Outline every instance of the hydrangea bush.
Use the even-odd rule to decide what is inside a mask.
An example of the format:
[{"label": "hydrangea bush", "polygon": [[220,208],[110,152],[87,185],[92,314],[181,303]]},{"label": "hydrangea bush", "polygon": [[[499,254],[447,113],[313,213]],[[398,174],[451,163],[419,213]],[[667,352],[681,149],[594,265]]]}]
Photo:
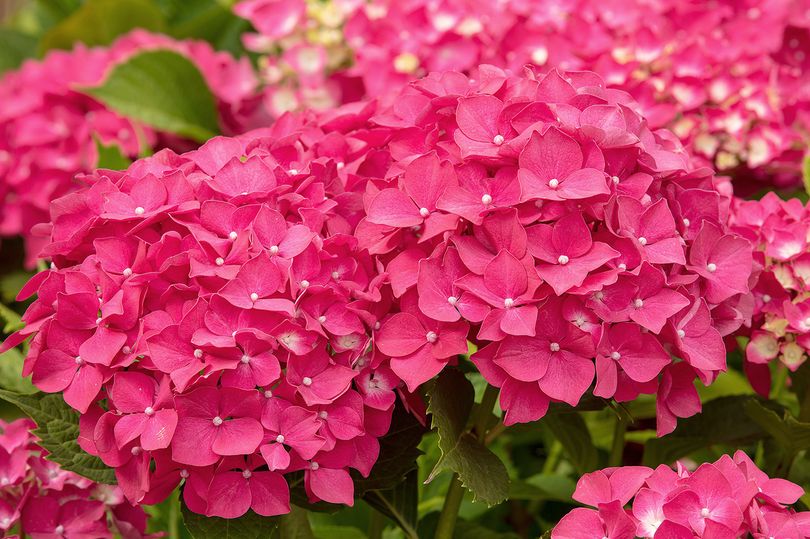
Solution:
[{"label": "hydrangea bush", "polygon": [[[797,186],[807,133],[806,48],[810,6],[803,0],[770,2],[500,2],[493,6],[449,2],[70,0],[21,8],[0,31],[0,184],[0,234],[25,238],[30,272],[24,278],[6,244],[0,266],[0,536],[39,537],[429,538],[809,538],[810,366],[807,362],[807,194],[749,196],[762,187],[790,190]],[[41,59],[22,61],[29,38],[38,31]]]}]

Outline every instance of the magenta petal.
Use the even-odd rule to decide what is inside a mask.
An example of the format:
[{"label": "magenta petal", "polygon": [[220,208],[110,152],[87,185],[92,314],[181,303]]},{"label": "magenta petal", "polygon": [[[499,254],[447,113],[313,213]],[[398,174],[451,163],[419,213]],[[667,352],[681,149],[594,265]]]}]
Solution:
[{"label": "magenta petal", "polygon": [[397,313],[386,321],[377,333],[375,342],[380,351],[389,356],[400,357],[413,353],[428,342],[426,338],[427,332],[415,316],[405,313]]},{"label": "magenta petal", "polygon": [[343,469],[320,468],[316,470],[309,470],[307,473],[307,484],[312,494],[321,500],[333,503],[353,506],[354,502],[354,484],[348,472]]},{"label": "magenta petal", "polygon": [[262,426],[256,419],[250,418],[237,418],[225,421],[218,427],[216,427],[216,433],[211,447],[214,452],[219,455],[247,455],[253,453],[258,447],[261,442],[264,432]]},{"label": "magenta petal", "polygon": [[221,457],[211,450],[216,431],[211,419],[206,419],[194,417],[181,417],[178,422],[171,445],[172,451],[172,458],[178,463],[196,466],[205,466],[216,463]]},{"label": "magenta petal", "polygon": [[150,451],[167,448],[170,444],[174,434],[178,420],[176,411],[171,409],[159,410],[149,419],[141,435],[141,445],[144,450]]},{"label": "magenta petal", "polygon": [[419,210],[408,196],[403,192],[397,189],[384,189],[378,193],[371,203],[368,209],[368,220],[372,223],[397,227],[406,227],[415,226],[421,224],[423,220]]},{"label": "magenta petal", "polygon": [[273,443],[263,445],[260,448],[260,453],[271,471],[280,470],[286,470],[290,463],[290,455],[281,443]]},{"label": "magenta petal", "polygon": [[282,474],[270,472],[254,472],[249,480],[249,484],[252,502],[251,507],[254,512],[263,516],[274,516],[290,513],[290,498],[289,487]]},{"label": "magenta petal", "polygon": [[208,505],[206,511],[207,516],[215,516],[228,519],[237,518],[245,514],[251,506],[251,492],[246,481],[241,472],[232,471],[215,474],[208,489]]},{"label": "magenta petal", "polygon": [[60,350],[53,349],[49,349],[42,352],[36,360],[33,371],[32,381],[41,390],[47,392],[57,392],[62,391],[70,385],[77,372],[77,367],[75,358],[68,355]]},{"label": "magenta petal", "polygon": [[124,415],[117,421],[114,428],[114,432],[116,443],[119,449],[124,447],[128,443],[141,435],[149,419],[145,414],[140,413]]},{"label": "magenta petal", "polygon": [[81,413],[85,413],[100,391],[104,378],[100,370],[88,364],[84,364],[78,371],[71,384],[63,393],[64,399],[69,405]]}]

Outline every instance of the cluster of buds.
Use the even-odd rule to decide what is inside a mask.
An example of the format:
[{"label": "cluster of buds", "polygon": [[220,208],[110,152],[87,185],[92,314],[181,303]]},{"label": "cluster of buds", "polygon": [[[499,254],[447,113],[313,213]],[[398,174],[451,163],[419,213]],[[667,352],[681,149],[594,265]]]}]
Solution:
[{"label": "cluster of buds", "polygon": [[143,510],[127,504],[119,488],[94,483],[71,472],[63,470],[56,464],[46,459],[47,455],[37,444],[36,438],[31,431],[35,424],[29,420],[19,420],[9,423],[0,420],[0,534],[4,537],[79,537],[140,539],[146,537],[147,517]]},{"label": "cluster of buds", "polygon": [[676,539],[721,538],[735,539],[748,537],[790,539],[803,539],[810,536],[810,512],[796,512],[790,508],[805,493],[800,486],[783,479],[768,478],[743,451],[737,451],[734,456],[724,455],[714,463],[705,463],[692,472],[679,462],[676,469],[662,465],[655,469],[632,466],[605,469],[587,474],[579,480],[573,498],[584,505],[596,508],[577,508],[568,513],[552,531],[551,539],[572,539],[596,537],[623,539],[663,537]]}]

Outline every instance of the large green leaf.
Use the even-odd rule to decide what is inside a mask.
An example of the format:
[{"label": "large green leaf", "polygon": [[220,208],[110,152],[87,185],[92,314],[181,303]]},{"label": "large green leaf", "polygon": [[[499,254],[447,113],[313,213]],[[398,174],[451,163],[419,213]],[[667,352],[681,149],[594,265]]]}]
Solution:
[{"label": "large green leaf", "polygon": [[509,499],[532,500],[537,501],[552,500],[570,503],[573,494],[575,489],[575,483],[570,479],[562,475],[548,474],[538,474],[519,481],[513,481],[511,485]]},{"label": "large green leaf", "polygon": [[315,539],[308,517],[307,511],[292,505],[290,514],[279,517],[279,532],[281,539]]},{"label": "large green leaf", "polygon": [[810,449],[810,423],[799,422],[788,413],[780,414],[773,410],[764,406],[760,401],[750,400],[744,406],[745,413],[758,425],[773,438],[786,453],[793,454],[801,450]]},{"label": "large green leaf", "polygon": [[121,114],[144,123],[158,129],[202,142],[216,135],[219,130],[215,100],[202,75],[193,63],[180,54],[166,50],[144,52],[115,67],[101,86],[83,89],[84,92],[98,99]]},{"label": "large green leaf", "polygon": [[498,504],[507,498],[509,491],[509,476],[505,466],[501,460],[470,433],[465,431],[474,402],[474,389],[463,373],[455,369],[446,369],[439,376],[428,392],[429,396],[428,410],[432,415],[432,425],[437,430],[442,457],[430,475],[429,480],[442,471],[448,469],[457,473],[463,486],[472,492],[474,501],[482,501],[490,505]]},{"label": "large green leaf", "polygon": [[166,25],[161,11],[149,0],[86,0],[79,8],[49,30],[40,41],[40,52],[55,48],[70,49],[78,42],[90,45],[107,45],[120,36],[136,28],[142,28],[158,32],[165,32]]},{"label": "large green leaf", "polygon": [[590,433],[582,417],[576,411],[566,413],[548,414],[542,419],[542,424],[547,427],[562,446],[571,463],[580,475],[595,470],[599,465],[598,452],[592,441]]},{"label": "large green leaf", "polygon": [[278,518],[259,516],[251,510],[240,518],[232,519],[225,519],[217,517],[208,517],[192,512],[183,503],[182,508],[183,521],[187,529],[194,539],[265,539],[273,537],[279,537],[278,528],[279,524]]},{"label": "large green leaf", "polygon": [[30,394],[38,392],[32,384],[29,377],[22,377],[22,370],[24,358],[17,348],[12,348],[0,355],[0,388],[22,394]]},{"label": "large green leaf", "polygon": [[0,28],[0,74],[10,70],[15,69],[27,58],[33,56],[36,50],[36,38],[10,28]]},{"label": "large green leaf", "polygon": [[675,431],[665,437],[648,440],[645,445],[643,463],[648,466],[656,466],[660,464],[670,464],[676,460],[702,448],[717,444],[727,444],[736,448],[764,438],[768,435],[759,424],[746,418],[744,414],[746,403],[759,400],[756,396],[745,395],[723,397],[704,403],[702,412],[689,418],[679,420]]},{"label": "large green leaf", "polygon": [[81,449],[77,441],[79,434],[79,414],[65,403],[60,394],[37,393],[29,395],[23,395],[0,389],[0,398],[16,406],[37,423],[37,428],[34,432],[41,440],[40,445],[50,453],[48,459],[57,463],[63,468],[100,483],[112,484],[116,483],[114,472],[97,457],[90,455]]},{"label": "large green leaf", "polygon": [[24,325],[19,314],[1,303],[0,304],[0,320],[2,333],[10,334],[22,328]]}]

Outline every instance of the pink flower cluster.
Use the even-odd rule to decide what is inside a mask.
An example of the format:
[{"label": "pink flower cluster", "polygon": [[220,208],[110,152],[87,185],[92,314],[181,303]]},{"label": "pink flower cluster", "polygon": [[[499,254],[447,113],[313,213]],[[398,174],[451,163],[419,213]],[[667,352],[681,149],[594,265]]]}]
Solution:
[{"label": "pink flower cluster", "polygon": [[125,156],[135,157],[145,149],[186,143],[167,137],[118,115],[95,100],[77,91],[79,87],[99,85],[112,66],[141,51],[165,48],[184,54],[197,65],[217,98],[224,129],[240,131],[248,99],[254,93],[257,81],[248,60],[236,61],[228,53],[216,52],[205,42],[180,41],[138,30],[121,38],[108,48],[87,48],[80,45],[72,51],[52,51],[41,61],[29,60],[17,71],[6,73],[0,80],[0,237],[23,236],[26,241],[27,265],[32,267],[45,240],[30,231],[37,225],[48,222],[48,202],[78,187],[73,181],[76,174],[93,170],[97,164],[96,138],[105,145],[117,145]]},{"label": "pink flower cluster", "polygon": [[632,466],[606,469],[587,474],[580,479],[573,497],[578,502],[597,509],[577,508],[567,514],[552,531],[551,539],[590,539],[599,537],[611,539],[655,538],[688,539],[702,538],[733,539],[746,537],[792,539],[810,538],[810,512],[796,512],[790,508],[804,492],[800,486],[783,479],[771,478],[761,471],[745,453],[738,451],[732,457],[725,455],[715,462],[703,464],[691,472],[679,462],[676,471],[664,465],[654,469]]},{"label": "pink flower cluster", "polygon": [[770,389],[770,373],[766,365],[777,359],[793,372],[806,360],[810,344],[810,300],[806,298],[810,289],[810,248],[808,244],[808,231],[810,227],[810,209],[797,199],[783,200],[772,192],[758,201],[733,200],[730,225],[734,231],[747,238],[755,247],[756,283],[752,290],[754,298],[754,311],[750,328],[745,328],[744,335],[751,337],[745,350],[749,377],[760,392],[767,395]]},{"label": "pink flower cluster", "polygon": [[506,424],[536,420],[545,414],[551,401],[576,405],[595,380],[593,395],[629,402],[640,394],[658,394],[658,433],[673,431],[677,417],[687,417],[701,410],[693,379],[709,384],[726,366],[723,336],[735,331],[750,314],[749,279],[753,263],[750,243],[726,228],[728,202],[715,189],[711,170],[692,168],[688,155],[670,132],[650,130],[627,93],[608,89],[598,76],[585,72],[512,75],[491,66],[482,66],[472,79],[458,73],[435,74],[417,82],[373,122],[395,129],[389,143],[391,162],[384,176],[367,183],[364,201],[366,215],[355,231],[361,245],[385,264],[399,312],[385,319],[375,337],[376,350],[390,359],[391,369],[413,390],[466,351],[468,338],[479,347],[472,359],[489,383],[498,387]]},{"label": "pink flower cluster", "polygon": [[9,423],[0,420],[0,537],[15,532],[23,536],[42,538],[75,537],[112,538],[115,531],[116,536],[131,539],[146,538],[147,515],[140,509],[127,504],[119,488],[98,484],[63,469],[46,458],[47,454],[37,445],[37,441],[31,430],[35,425],[29,420],[19,420]]},{"label": "pink flower cluster", "polygon": [[454,70],[468,72],[483,62],[518,71],[527,62],[546,69],[591,70],[603,76],[609,85],[629,91],[642,105],[652,127],[668,125],[680,138],[722,171],[734,171],[738,184],[749,179],[765,179],[780,186],[795,186],[800,176],[798,163],[810,133],[810,3],[806,0],[778,0],[763,7],[760,2],[735,0],[697,1],[665,0],[656,2],[571,0],[538,3],[519,0],[504,0],[493,4],[426,0],[403,2],[379,0],[373,2],[339,1],[322,6],[302,0],[245,0],[237,5],[236,12],[252,21],[260,35],[248,37],[247,45],[260,52],[280,51],[278,58],[271,54],[271,101],[288,107],[309,104],[307,97],[275,86],[280,79],[299,79],[307,92],[346,102],[359,94],[392,98],[403,83],[433,71]]},{"label": "pink flower cluster", "polygon": [[380,453],[378,438],[388,431],[399,382],[382,358],[369,355],[371,331],[390,302],[381,296],[381,269],[351,234],[362,210],[359,174],[379,174],[384,161],[365,140],[342,134],[357,122],[349,113],[318,124],[286,116],[272,128],[241,138],[214,138],[199,149],[179,156],[168,149],[133,164],[126,172],[100,171],[83,179],[90,187],[52,202],[52,240],[43,253],[54,261],[51,270],[37,274],[20,295],[39,294],[24,316],[26,327],[6,341],[7,348],[35,333],[23,370],[43,392],[62,392],[67,403],[81,413],[82,447],[114,468],[119,484],[129,501],[150,504],[161,501],[183,480],[186,506],[203,515],[236,518],[250,509],[265,517],[289,512],[290,483],[302,483],[311,500],[353,505],[352,469],[367,476]]}]

